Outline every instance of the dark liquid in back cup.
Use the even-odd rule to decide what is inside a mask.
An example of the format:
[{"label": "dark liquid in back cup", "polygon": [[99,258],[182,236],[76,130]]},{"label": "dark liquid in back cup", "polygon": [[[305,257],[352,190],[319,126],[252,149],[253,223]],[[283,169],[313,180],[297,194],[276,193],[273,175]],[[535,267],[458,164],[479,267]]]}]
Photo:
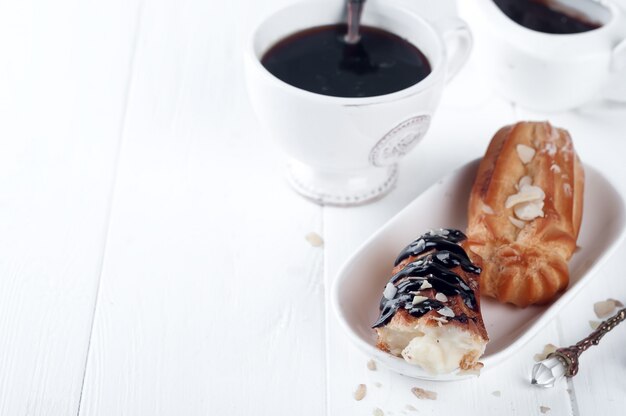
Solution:
[{"label": "dark liquid in back cup", "polygon": [[343,40],[347,30],[346,24],[337,24],[316,27],[298,32],[281,40],[269,49],[261,59],[263,66],[273,75],[292,86],[318,94],[339,97],[367,97],[383,95],[399,91],[416,84],[425,78],[432,71],[429,62],[423,53],[412,44],[396,35],[381,29],[361,25],[361,40],[352,46]]},{"label": "dark liquid in back cup", "polygon": [[517,23],[529,29],[545,33],[556,34],[570,34],[586,32],[599,28],[601,24],[591,21],[581,13],[576,11],[561,4],[554,0],[494,0],[494,3],[511,19]]}]

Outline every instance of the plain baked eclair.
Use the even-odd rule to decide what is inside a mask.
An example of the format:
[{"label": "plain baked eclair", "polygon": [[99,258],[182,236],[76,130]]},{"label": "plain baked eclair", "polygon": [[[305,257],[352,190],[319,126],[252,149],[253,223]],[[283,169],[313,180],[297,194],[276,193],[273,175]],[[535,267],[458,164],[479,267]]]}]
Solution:
[{"label": "plain baked eclair", "polygon": [[500,129],[493,138],[479,167],[469,200],[468,213],[467,248],[483,258],[483,269],[480,279],[482,294],[522,307],[549,302],[569,285],[568,262],[575,249],[582,218],[584,182],[584,172],[567,130],[553,127],[549,122],[521,122]]}]

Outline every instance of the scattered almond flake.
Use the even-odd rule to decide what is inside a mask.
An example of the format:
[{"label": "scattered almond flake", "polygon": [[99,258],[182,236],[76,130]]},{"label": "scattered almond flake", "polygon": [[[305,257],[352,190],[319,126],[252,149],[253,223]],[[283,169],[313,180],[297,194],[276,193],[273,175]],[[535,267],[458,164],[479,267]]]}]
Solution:
[{"label": "scattered almond flake", "polygon": [[546,344],[543,349],[542,353],[535,354],[534,359],[537,362],[545,360],[549,354],[555,352],[558,347],[552,344]]},{"label": "scattered almond flake", "polygon": [[555,173],[557,174],[561,172],[561,168],[557,164],[553,163],[550,167],[550,170]]},{"label": "scattered almond flake", "polygon": [[418,399],[435,400],[437,399],[437,393],[432,391],[425,390],[417,387],[413,387],[411,390],[412,392]]},{"label": "scattered almond flake", "polygon": [[371,371],[375,371],[377,370],[377,366],[375,361],[372,359],[370,359],[367,363],[367,368]]},{"label": "scattered almond flake", "polygon": [[525,228],[523,227],[527,224],[522,220],[520,220],[511,216],[508,216],[509,221],[516,227],[520,229]]},{"label": "scattered almond flake", "polygon": [[535,154],[535,149],[526,145],[522,144],[518,144],[516,147],[517,152],[519,157],[523,164],[528,164],[533,158]]},{"label": "scattered almond flake", "polygon": [[589,324],[592,330],[595,330],[600,326],[601,322],[599,321],[589,321]]},{"label": "scattered almond flake", "polygon": [[539,407],[542,414],[548,413],[551,409],[550,407],[545,406],[541,406]]},{"label": "scattered almond flake", "polygon": [[324,242],[323,241],[322,237],[318,234],[314,232],[310,232],[305,236],[305,240],[311,244],[311,246],[316,247],[322,246]]},{"label": "scattered almond flake", "polygon": [[454,317],[455,315],[454,311],[450,308],[446,306],[445,306],[442,308],[437,310],[437,314],[438,313],[443,316],[450,317]]},{"label": "scattered almond flake", "polygon": [[497,390],[495,392],[494,390],[491,394],[496,397],[501,397],[501,391]]},{"label": "scattered almond flake", "polygon": [[610,298],[612,299],[608,299],[611,300],[615,303],[616,307],[621,308],[625,307],[624,306],[624,305],[621,301],[614,299]]},{"label": "scattered almond flake", "polygon": [[385,287],[383,294],[384,297],[389,300],[393,299],[397,292],[397,288],[392,284],[394,283],[389,282]]},{"label": "scattered almond flake", "polygon": [[375,408],[372,413],[373,415],[374,416],[384,416],[384,412],[379,408]]},{"label": "scattered almond flake", "polygon": [[421,286],[420,285],[420,290],[422,290],[432,288],[432,286],[429,282],[428,280],[424,280]]},{"label": "scattered almond flake", "polygon": [[413,411],[418,411],[416,410],[418,409],[413,406],[409,404],[408,403],[405,407],[406,410]]},{"label": "scattered almond flake", "polygon": [[424,296],[423,296],[418,295],[414,296],[412,301],[412,305],[416,305],[428,299],[428,298]]},{"label": "scattered almond flake", "polygon": [[572,195],[572,189],[570,184],[568,183],[564,183],[563,185],[563,189],[566,196],[571,197]]},{"label": "scattered almond flake", "polygon": [[594,303],[594,312],[598,318],[604,318],[609,316],[617,307],[616,302],[612,299],[607,299],[607,300]]},{"label": "scattered almond flake", "polygon": [[353,394],[353,396],[356,401],[360,401],[361,400],[365,397],[367,389],[365,384],[359,384],[357,387],[357,388]]},{"label": "scattered almond flake", "polygon": [[382,384],[379,382],[375,382],[374,385],[375,387],[380,388],[382,387]]},{"label": "scattered almond flake", "polygon": [[490,215],[494,214],[494,210],[488,205],[481,201],[481,208],[482,212],[483,212]]}]

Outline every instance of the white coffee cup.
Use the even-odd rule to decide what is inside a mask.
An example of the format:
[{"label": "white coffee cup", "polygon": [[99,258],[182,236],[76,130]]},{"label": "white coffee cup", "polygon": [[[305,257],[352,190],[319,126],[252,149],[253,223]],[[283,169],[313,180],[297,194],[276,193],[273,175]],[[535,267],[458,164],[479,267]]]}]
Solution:
[{"label": "white coffee cup", "polygon": [[283,82],[269,72],[260,61],[265,52],[278,41],[296,32],[313,27],[341,22],[344,14],[345,1],[319,1],[294,4],[281,9],[262,21],[255,30],[245,52],[246,76],[250,99],[260,121],[269,131],[288,158],[288,178],[294,189],[302,195],[318,203],[336,205],[355,205],[376,199],[392,189],[397,177],[397,162],[418,143],[426,132],[447,80],[457,72],[466,61],[472,46],[471,35],[465,23],[458,18],[448,18],[431,24],[414,12],[372,0],[368,0],[363,13],[363,23],[389,31],[407,40],[419,48],[429,60],[432,72],[420,82],[408,88],[390,94],[360,98],[346,98],[321,95],[300,89]]},{"label": "white coffee cup", "polygon": [[576,10],[591,20],[603,24],[599,28],[586,32],[571,34],[550,34],[529,29],[517,23],[504,14],[492,0],[459,1],[460,14],[469,23],[476,40],[476,61],[494,89],[505,97],[522,106],[541,111],[561,111],[575,108],[597,98],[610,80],[615,78],[615,74],[626,66],[626,18],[623,11],[611,1],[571,0],[560,0],[559,3]]}]

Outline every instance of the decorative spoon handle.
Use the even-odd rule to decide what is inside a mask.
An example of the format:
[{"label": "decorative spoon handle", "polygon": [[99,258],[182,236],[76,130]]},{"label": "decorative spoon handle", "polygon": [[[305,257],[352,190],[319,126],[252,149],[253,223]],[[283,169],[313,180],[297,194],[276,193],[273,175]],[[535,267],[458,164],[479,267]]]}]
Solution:
[{"label": "decorative spoon handle", "polygon": [[566,372],[564,376],[571,377],[577,374],[579,367],[578,358],[582,353],[593,345],[598,345],[602,337],[620,323],[626,319],[626,307],[617,312],[614,316],[606,320],[594,331],[587,337],[573,345],[569,347],[561,348],[557,349],[554,353],[549,354],[547,358],[554,356],[562,360],[566,366]]},{"label": "decorative spoon handle", "polygon": [[359,42],[360,38],[360,24],[361,16],[365,0],[348,0],[347,7],[348,7],[347,18],[347,23],[348,31],[344,39],[346,43],[351,44],[355,44]]},{"label": "decorative spoon handle", "polygon": [[626,319],[626,308],[623,308],[610,318],[601,323],[602,324],[587,337],[572,346],[557,349],[556,351],[548,355],[546,359],[534,365],[532,373],[531,384],[543,387],[552,387],[556,381],[562,377],[572,377],[577,374],[579,367],[579,356],[586,350],[593,345],[598,345],[602,337],[620,323]]}]

